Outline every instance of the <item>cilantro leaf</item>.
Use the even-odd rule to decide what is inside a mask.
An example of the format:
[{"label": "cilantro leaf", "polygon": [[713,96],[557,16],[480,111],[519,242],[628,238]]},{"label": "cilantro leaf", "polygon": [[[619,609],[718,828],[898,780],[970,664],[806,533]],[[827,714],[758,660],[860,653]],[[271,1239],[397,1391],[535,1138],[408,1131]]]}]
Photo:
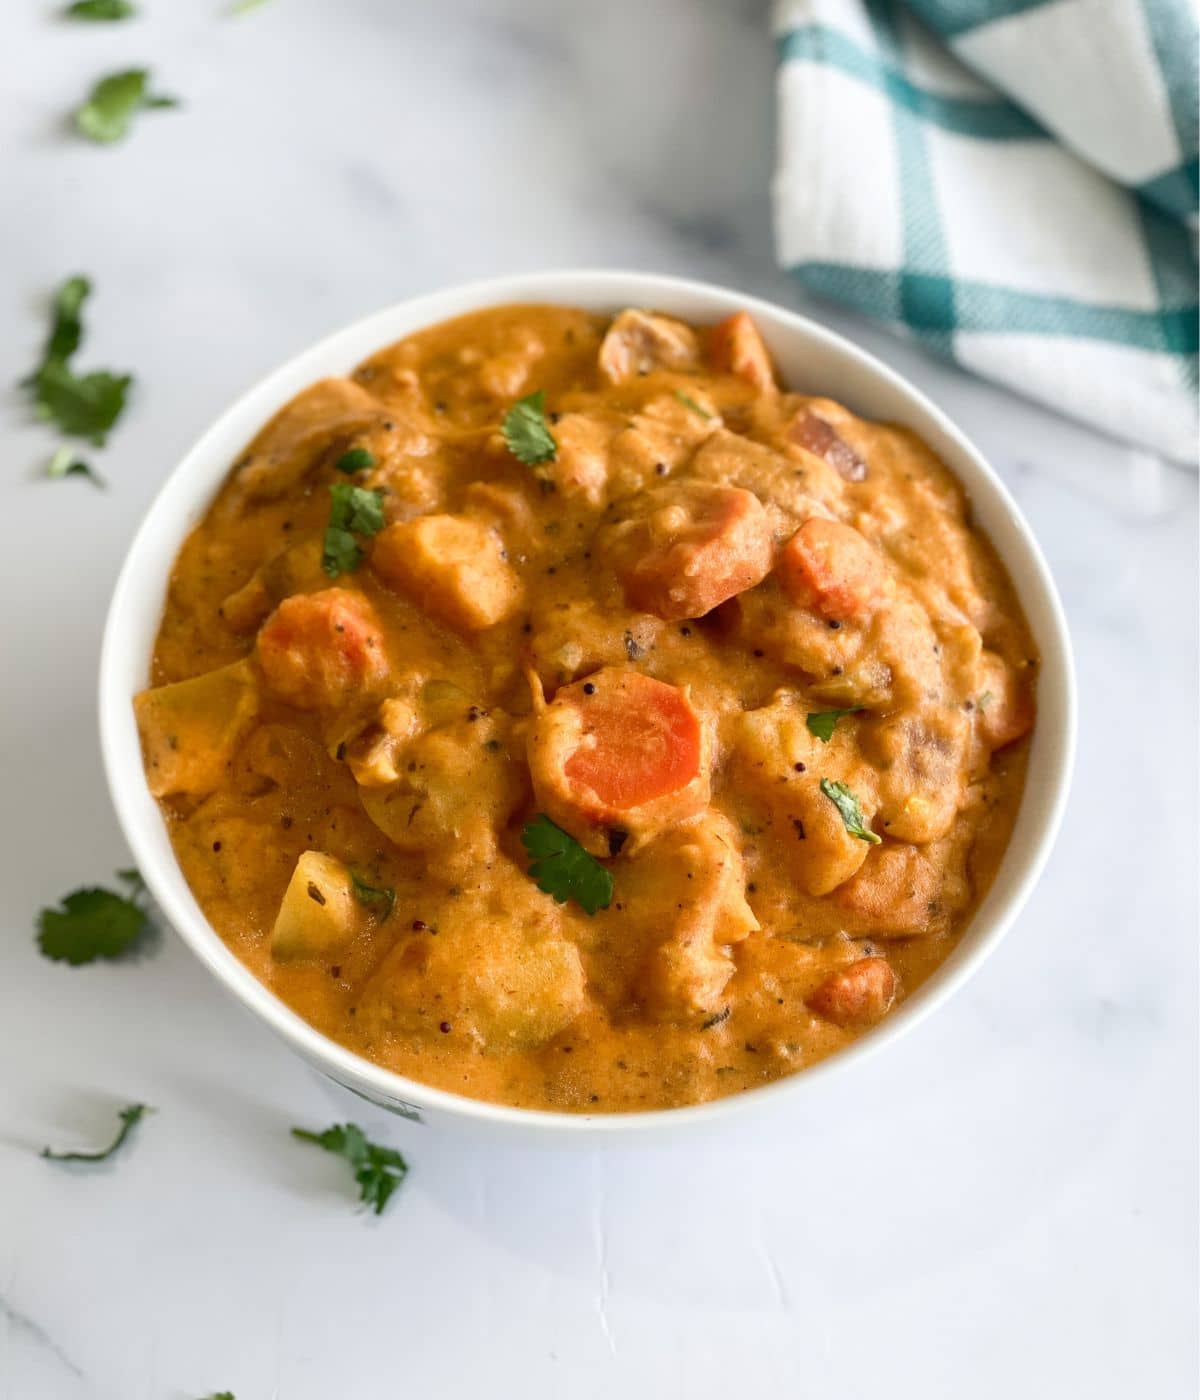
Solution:
[{"label": "cilantro leaf", "polygon": [[838,809],[846,829],[849,834],[871,844],[880,844],[881,838],[865,826],[860,801],[845,784],[822,778],[819,785],[821,791]]},{"label": "cilantro leaf", "polygon": [[236,1400],[234,1393],[230,1391],[224,1391],[215,1393],[203,1398],[203,1400]]},{"label": "cilantro leaf", "polygon": [[56,451],[47,465],[46,474],[50,479],[58,479],[78,475],[86,477],[98,488],[105,489],[106,484],[103,478],[92,468],[88,462],[81,458],[69,446],[63,446]]},{"label": "cilantro leaf", "polygon": [[539,814],[522,829],[521,840],[531,860],[528,872],[542,891],[550,895],[560,904],[572,899],[590,915],[610,905],[613,894],[613,878],[610,872],[574,839],[543,814]]},{"label": "cilantro leaf", "polygon": [[692,397],[682,390],[675,390],[673,396],[682,404],[693,412],[705,419],[712,419],[715,415],[700,404]]},{"label": "cilantro leaf", "polygon": [[[67,435],[87,438],[100,446],[124,409],[131,377],[101,371],[78,377],[68,366],[83,339],[82,308],[91,290],[90,282],[83,276],[74,276],[62,284],[55,297],[53,326],[39,365],[22,384],[31,391],[36,417],[53,422]],[[80,469],[62,461],[54,475],[80,474]]]},{"label": "cilantro leaf", "polygon": [[376,464],[376,458],[369,450],[362,448],[352,448],[343,453],[335,463],[336,470],[349,475],[371,468]]},{"label": "cilantro leaf", "polygon": [[93,21],[120,21],[134,16],[137,12],[135,6],[126,0],[76,0],[65,9],[65,16],[71,19]]},{"label": "cilantro leaf", "polygon": [[350,1164],[360,1189],[360,1200],[378,1215],[382,1213],[392,1194],[401,1183],[408,1171],[407,1163],[399,1152],[370,1142],[359,1127],[352,1123],[333,1126],[318,1134],[294,1126],[291,1131],[297,1139],[315,1144],[343,1158]]},{"label": "cilantro leaf", "polygon": [[131,1104],[119,1112],[121,1126],[115,1139],[107,1148],[93,1152],[59,1152],[45,1146],[39,1155],[44,1158],[59,1161],[99,1162],[107,1159],[119,1150],[126,1140],[133,1128],[147,1112],[153,1112],[145,1104]]},{"label": "cilantro leaf", "polygon": [[121,871],[117,876],[131,886],[129,898],[103,888],[84,888],[67,895],[61,902],[61,909],[45,908],[40,912],[38,920],[38,943],[43,954],[52,960],[65,961],[74,966],[89,963],[100,957],[114,958],[128,950],[147,925],[147,915],[137,902],[145,889],[136,871]]},{"label": "cilantro leaf", "polygon": [[103,445],[109,432],[124,409],[131,377],[99,370],[78,378],[63,361],[51,360],[40,369],[34,383],[35,413],[41,419],[54,422],[66,435],[86,438],[99,447]]},{"label": "cilantro leaf", "polygon": [[109,75],[96,83],[85,103],[76,110],[74,119],[76,128],[80,134],[97,143],[110,144],[123,139],[128,133],[134,114],[143,109],[178,106],[177,99],[148,93],[149,71],[144,69],[133,69]]},{"label": "cilantro leaf", "polygon": [[533,466],[555,460],[558,448],[557,443],[549,428],[545,414],[545,395],[541,389],[516,401],[505,415],[502,428],[505,443],[511,453],[526,466]]},{"label": "cilantro leaf", "polygon": [[322,566],[328,576],[335,579],[343,573],[353,572],[362,561],[364,554],[354,535],[374,535],[384,526],[383,493],[354,486],[347,483],[335,483],[330,489],[332,499],[330,517],[324,538]]},{"label": "cilantro leaf", "polygon": [[229,12],[231,16],[238,16],[249,13],[259,8],[268,2],[268,0],[234,0]]},{"label": "cilantro leaf", "polygon": [[826,744],[831,740],[837,721],[842,717],[860,712],[864,707],[859,706],[843,709],[836,709],[820,712],[809,713],[806,717],[806,725],[810,733]]},{"label": "cilantro leaf", "polygon": [[83,337],[82,308],[91,292],[91,283],[85,276],[77,275],[67,279],[57,291],[54,302],[54,322],[39,366],[25,383],[30,384],[35,382],[42,368],[52,361],[67,362],[80,346]]},{"label": "cilantro leaf", "polygon": [[381,922],[387,919],[391,913],[395,902],[395,890],[390,887],[375,888],[369,885],[351,869],[350,874],[354,893],[359,903],[372,910],[382,910],[380,917]]}]

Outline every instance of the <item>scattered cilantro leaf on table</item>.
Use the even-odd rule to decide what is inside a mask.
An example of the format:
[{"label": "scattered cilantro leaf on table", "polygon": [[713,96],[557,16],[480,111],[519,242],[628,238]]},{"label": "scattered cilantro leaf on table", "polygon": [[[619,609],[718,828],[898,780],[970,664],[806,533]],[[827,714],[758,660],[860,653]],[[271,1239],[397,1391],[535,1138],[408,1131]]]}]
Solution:
[{"label": "scattered cilantro leaf on table", "polygon": [[114,958],[131,948],[148,923],[147,914],[138,902],[145,888],[138,871],[117,871],[118,877],[131,888],[128,897],[100,887],[83,888],[64,897],[59,908],[43,908],[38,917],[38,944],[43,954],[54,961],[65,961],[74,966],[90,963],[98,958]]},{"label": "scattered cilantro leaf on table", "polygon": [[131,375],[115,375],[106,371],[96,371],[78,378],[63,361],[54,360],[47,363],[38,373],[35,389],[35,413],[41,419],[54,422],[65,434],[89,439],[94,445],[102,446],[125,406],[128,389],[132,381]]},{"label": "scattered cilantro leaf on table", "polygon": [[537,390],[515,402],[505,415],[502,426],[503,437],[508,450],[527,467],[555,460],[559,446],[549,428],[545,413],[545,396],[543,390]]},{"label": "scattered cilantro leaf on table", "polygon": [[352,1123],[333,1126],[318,1134],[294,1126],[290,1132],[299,1140],[312,1143],[344,1158],[350,1165],[360,1189],[360,1200],[378,1215],[382,1213],[392,1194],[401,1183],[408,1171],[407,1163],[398,1151],[370,1142],[360,1128]]},{"label": "scattered cilantro leaf on table", "polygon": [[44,1146],[40,1154],[43,1158],[58,1161],[98,1162],[108,1159],[120,1149],[134,1127],[147,1112],[153,1112],[145,1104],[131,1104],[119,1112],[121,1126],[116,1137],[108,1147],[94,1152],[82,1152],[74,1151],[60,1152]]},{"label": "scattered cilantro leaf on table", "polygon": [[[80,346],[83,336],[82,309],[91,291],[89,279],[77,275],[66,280],[56,292],[51,332],[38,365],[22,384],[32,395],[35,415],[42,420],[52,422],[66,435],[86,438],[101,446],[124,409],[132,377],[99,370],[80,377],[70,368],[70,361]],[[65,465],[58,474],[67,474]]]},{"label": "scattered cilantro leaf on table", "polygon": [[167,108],[179,106],[177,99],[148,92],[149,71],[145,69],[132,69],[109,75],[96,83],[84,104],[75,111],[74,120],[77,131],[91,141],[102,144],[110,144],[121,140],[128,134],[134,115],[141,110]]},{"label": "scattered cilantro leaf on table", "polygon": [[269,0],[234,0],[229,11],[230,15],[236,17],[252,12],[266,4]]},{"label": "scattered cilantro leaf on table", "polygon": [[820,712],[809,713],[806,717],[806,726],[811,734],[825,744],[830,742],[838,720],[843,717],[860,712],[863,707],[852,707],[844,709],[836,709]]},{"label": "scattered cilantro leaf on table", "polygon": [[391,913],[395,902],[395,890],[390,887],[373,887],[363,880],[352,869],[350,873],[354,894],[360,904],[374,911],[380,911],[380,922],[386,920]]},{"label": "scattered cilantro leaf on table", "polygon": [[329,521],[324,537],[322,567],[327,576],[335,579],[343,573],[353,572],[362,561],[364,554],[356,539],[356,535],[372,536],[382,529],[385,522],[383,511],[383,493],[343,483],[335,483],[330,488],[332,502]]},{"label": "scattered cilantro leaf on table", "polygon": [[823,778],[820,781],[820,790],[838,809],[848,834],[871,844],[880,844],[881,838],[865,825],[860,801],[845,784]]},{"label": "scattered cilantro leaf on table", "polygon": [[137,14],[136,7],[127,0],[75,0],[65,10],[66,17],[70,19],[98,22],[112,22],[130,18]]},{"label": "scattered cilantro leaf on table", "polygon": [[58,479],[77,475],[86,477],[98,488],[105,489],[106,484],[103,478],[83,459],[71,447],[63,446],[56,451],[47,465],[46,474],[50,479]]},{"label": "scattered cilantro leaf on table", "polygon": [[528,872],[542,891],[550,895],[560,904],[572,899],[590,915],[610,905],[613,894],[613,878],[610,872],[572,837],[543,814],[539,814],[522,829],[521,840],[531,860]]}]

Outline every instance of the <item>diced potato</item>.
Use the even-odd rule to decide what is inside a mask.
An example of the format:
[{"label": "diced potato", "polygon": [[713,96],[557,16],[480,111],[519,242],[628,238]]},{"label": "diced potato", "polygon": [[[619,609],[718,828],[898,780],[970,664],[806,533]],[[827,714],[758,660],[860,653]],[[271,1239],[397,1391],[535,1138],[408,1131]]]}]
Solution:
[{"label": "diced potato", "polygon": [[368,915],[355,896],[350,872],[339,860],[317,851],[309,851],[300,856],[284,896],[272,931],[271,952],[279,960],[319,958],[339,953],[347,947],[364,926]]},{"label": "diced potato", "polygon": [[614,319],[600,348],[598,362],[601,374],[611,383],[620,383],[662,369],[682,369],[694,366],[698,359],[698,345],[694,332],[686,325],[671,318],[628,308]]},{"label": "diced potato", "polygon": [[519,579],[506,560],[498,533],[476,518],[452,515],[432,515],[393,524],[376,537],[371,562],[376,571],[386,582],[411,594],[422,607],[457,630],[472,632],[489,628],[515,612],[522,596]]},{"label": "diced potato", "polygon": [[370,1034],[430,1035],[440,1045],[453,1044],[445,1036],[461,1038],[493,1051],[537,1048],[569,1026],[586,1006],[586,979],[577,946],[561,931],[574,917],[539,893],[531,883],[513,869],[508,878],[515,882],[503,896],[461,897],[435,915],[437,932],[405,937],[388,956],[370,982],[360,1002],[360,1026]]},{"label": "diced potato", "polygon": [[259,709],[259,696],[250,665],[244,660],[188,680],[146,690],[133,699],[150,791],[157,797],[183,795],[202,798],[215,790],[224,778],[236,748],[253,724]]},{"label": "diced potato", "polygon": [[740,788],[762,822],[764,839],[769,839],[800,887],[812,896],[826,896],[859,870],[871,848],[868,842],[850,834],[835,804],[819,788],[822,777],[845,783],[860,801],[865,826],[870,827],[876,811],[875,774],[860,760],[850,736],[854,722],[844,719],[826,746],[806,730],[805,709],[781,691],[769,706],[743,714],[734,737],[735,760],[738,765]]}]

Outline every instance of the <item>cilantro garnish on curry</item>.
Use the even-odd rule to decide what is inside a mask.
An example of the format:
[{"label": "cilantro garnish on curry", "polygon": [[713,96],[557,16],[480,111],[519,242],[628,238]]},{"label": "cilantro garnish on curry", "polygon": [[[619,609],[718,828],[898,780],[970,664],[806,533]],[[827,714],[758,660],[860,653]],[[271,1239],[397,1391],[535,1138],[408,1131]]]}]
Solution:
[{"label": "cilantro garnish on curry", "polygon": [[[434,326],[303,392],[259,432],[179,555],[171,580],[148,689],[135,699],[149,785],[162,804],[182,869],[213,926],[257,976],[320,1030],[383,1065],[441,1088],[513,1105],[598,1112],[690,1104],[766,1082],[822,1059],[880,1021],[949,954],[994,875],[1018,811],[1034,709],[1036,652],[1010,582],[951,474],[915,435],[781,386],[753,322],[743,313],[709,328],[634,309],[609,318],[560,307],[514,305]],[[349,1125],[309,1139],[347,1158],[376,1207],[402,1165],[376,1162]]]}]

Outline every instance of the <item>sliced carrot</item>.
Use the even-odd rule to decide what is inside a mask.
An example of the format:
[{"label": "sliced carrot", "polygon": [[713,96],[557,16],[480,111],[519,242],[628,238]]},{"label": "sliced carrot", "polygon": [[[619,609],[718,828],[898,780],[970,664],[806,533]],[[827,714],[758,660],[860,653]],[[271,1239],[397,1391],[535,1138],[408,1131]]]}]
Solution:
[{"label": "sliced carrot", "polygon": [[828,977],[807,1000],[807,1005],[818,1014],[844,1028],[861,1027],[876,1023],[890,1010],[898,989],[898,978],[885,957],[867,956]]},{"label": "sliced carrot", "polygon": [[783,549],[778,568],[781,584],[792,601],[832,619],[851,618],[869,613],[882,594],[886,577],[883,560],[878,552],[859,532],[844,524],[821,517],[811,517],[800,528]]},{"label": "sliced carrot", "polygon": [[389,671],[383,635],[371,604],[363,595],[343,588],[331,588],[312,594],[295,595],[284,600],[269,617],[258,634],[257,654],[268,688],[286,702],[302,709],[332,709],[384,681]]},{"label": "sliced carrot", "polygon": [[646,492],[634,502],[634,516],[612,527],[612,560],[632,605],[668,621],[699,618],[735,595],[760,583],[773,566],[774,545],[769,516],[757,497],[745,489],[700,481],[681,481]]},{"label": "sliced carrot", "polygon": [[714,367],[742,378],[761,392],[775,387],[775,378],[769,354],[754,321],[745,311],[739,311],[713,327],[711,342],[711,356]]},{"label": "sliced carrot", "polygon": [[582,727],[580,745],[566,762],[564,771],[571,782],[587,786],[604,805],[620,809],[634,808],[684,787],[695,777],[699,767],[701,740],[700,722],[684,691],[636,672],[611,671],[598,683],[591,679],[568,687],[554,701],[578,706]]},{"label": "sliced carrot", "polygon": [[[529,760],[537,801],[549,816],[597,854],[610,854],[628,839],[631,849],[659,832],[702,812],[709,802],[709,746],[704,727],[686,691],[631,670],[607,667],[561,690],[536,718],[529,735]],[[613,831],[621,833],[613,847]]]}]

